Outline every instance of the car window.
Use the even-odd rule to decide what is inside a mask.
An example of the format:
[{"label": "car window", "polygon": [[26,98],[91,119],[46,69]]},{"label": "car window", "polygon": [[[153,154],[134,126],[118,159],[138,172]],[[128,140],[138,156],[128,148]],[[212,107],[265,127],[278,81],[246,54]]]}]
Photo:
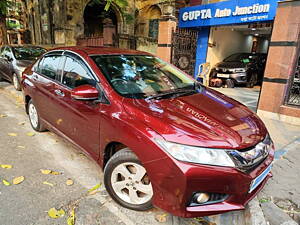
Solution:
[{"label": "car window", "polygon": [[0,52],[0,56],[3,56],[3,52],[5,48],[6,47],[1,47]]},{"label": "car window", "polygon": [[2,55],[4,56],[8,56],[12,57],[12,53],[9,47],[5,47],[5,49],[3,51]]},{"label": "car window", "polygon": [[55,55],[53,56],[48,56],[44,57],[42,61],[40,62],[36,72],[37,72],[45,76],[54,80],[55,80],[58,73],[58,69],[60,64],[61,56],[57,56]]},{"label": "car window", "polygon": [[70,57],[67,57],[66,60],[63,75],[62,83],[68,87],[73,89],[74,88],[82,85],[89,84],[95,86],[96,82],[92,77],[85,65],[79,61]]},{"label": "car window", "polygon": [[40,56],[46,52],[46,49],[39,47],[14,47],[13,50],[14,55],[17,60],[35,60]]}]

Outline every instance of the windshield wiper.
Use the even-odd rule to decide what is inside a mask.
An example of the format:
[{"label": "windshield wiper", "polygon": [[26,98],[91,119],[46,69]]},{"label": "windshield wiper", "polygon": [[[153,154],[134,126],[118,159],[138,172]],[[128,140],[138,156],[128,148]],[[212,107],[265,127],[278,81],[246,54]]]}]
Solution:
[{"label": "windshield wiper", "polygon": [[176,89],[171,91],[165,92],[164,92],[154,95],[149,96],[144,99],[146,100],[157,99],[161,99],[169,96],[176,97],[177,97],[188,94],[195,93],[196,93],[196,90],[190,89]]}]

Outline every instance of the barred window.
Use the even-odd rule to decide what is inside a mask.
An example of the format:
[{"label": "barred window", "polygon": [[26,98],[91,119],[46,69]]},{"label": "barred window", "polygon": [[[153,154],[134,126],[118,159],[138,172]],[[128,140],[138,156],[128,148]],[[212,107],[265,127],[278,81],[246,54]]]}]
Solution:
[{"label": "barred window", "polygon": [[295,72],[293,77],[292,77],[290,86],[287,100],[287,104],[292,105],[299,106],[300,108],[300,53],[300,48],[298,48],[298,58],[296,64]]}]

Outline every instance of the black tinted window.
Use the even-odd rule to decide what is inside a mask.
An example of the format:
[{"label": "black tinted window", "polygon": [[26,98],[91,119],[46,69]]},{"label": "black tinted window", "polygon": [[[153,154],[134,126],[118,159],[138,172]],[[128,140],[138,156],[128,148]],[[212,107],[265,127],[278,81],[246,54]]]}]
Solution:
[{"label": "black tinted window", "polygon": [[60,63],[61,56],[47,56],[49,57],[45,57],[40,63],[37,69],[37,73],[38,72],[52,79],[55,79],[58,72],[58,70]]},{"label": "black tinted window", "polygon": [[14,47],[13,50],[14,54],[16,59],[21,60],[34,60],[38,58],[40,56],[46,52],[46,49],[38,47]]},{"label": "black tinted window", "polygon": [[88,84],[95,86],[95,80],[93,79],[85,65],[74,59],[69,57],[67,57],[64,70],[63,79],[62,83],[67,86],[71,88],[73,88],[77,87],[81,85]]}]

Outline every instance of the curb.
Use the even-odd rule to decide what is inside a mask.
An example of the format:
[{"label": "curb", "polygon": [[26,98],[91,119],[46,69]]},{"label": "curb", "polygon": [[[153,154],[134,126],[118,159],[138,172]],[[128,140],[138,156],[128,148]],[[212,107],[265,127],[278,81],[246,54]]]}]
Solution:
[{"label": "curb", "polygon": [[255,198],[248,203],[244,212],[245,218],[245,225],[266,225],[268,224],[266,220],[262,209],[256,196]]}]

